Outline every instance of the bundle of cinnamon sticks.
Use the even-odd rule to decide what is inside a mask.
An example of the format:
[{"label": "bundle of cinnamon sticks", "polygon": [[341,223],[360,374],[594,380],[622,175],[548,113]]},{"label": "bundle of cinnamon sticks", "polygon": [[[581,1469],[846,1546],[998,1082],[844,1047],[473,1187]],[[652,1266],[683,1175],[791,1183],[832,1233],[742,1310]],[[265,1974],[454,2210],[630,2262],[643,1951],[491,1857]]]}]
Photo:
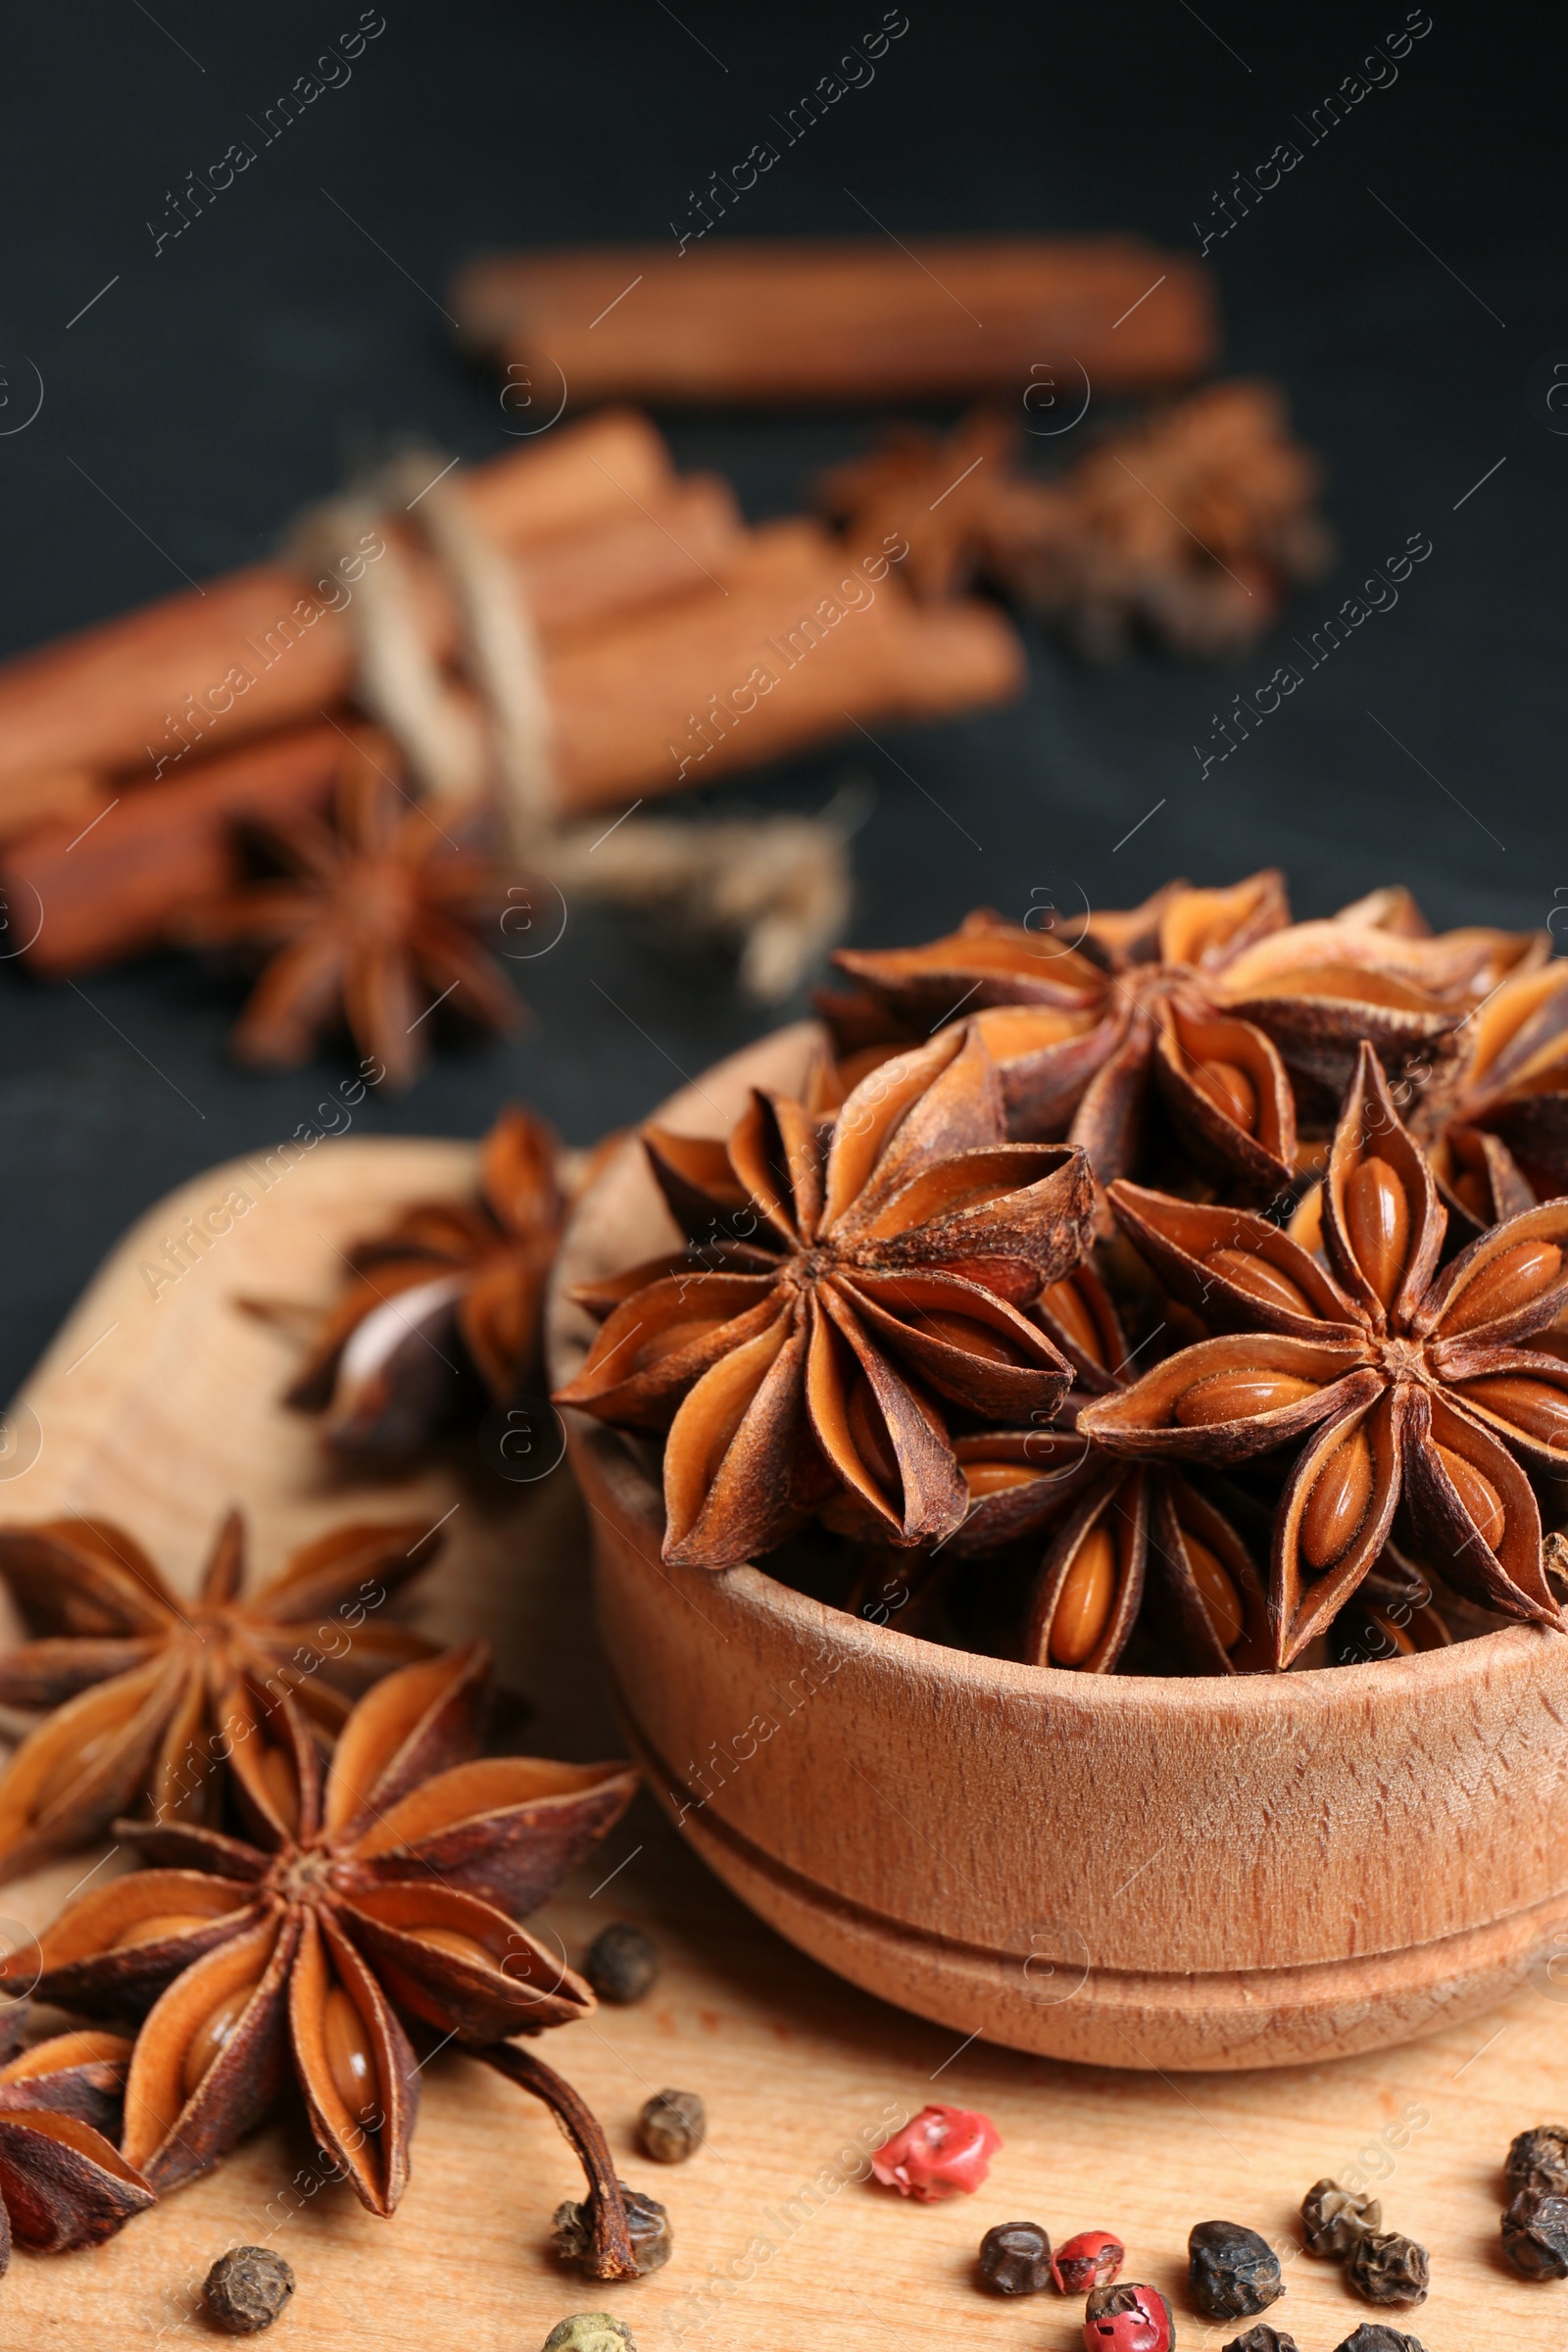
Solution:
[{"label": "bundle of cinnamon sticks", "polygon": [[[505,553],[539,641],[560,812],[568,816],[704,783],[847,731],[848,722],[954,714],[1019,691],[1022,652],[1006,618],[982,603],[920,607],[900,578],[901,542],[849,557],[815,521],[799,518],[749,530],[721,478],[677,475],[659,432],[635,412],[607,410],[461,474],[471,517]],[[408,570],[421,633],[439,651],[460,634],[449,591],[403,515],[389,515],[331,566],[263,563],[0,665],[0,889],[35,971],[65,975],[158,945],[181,911],[233,882],[242,825],[325,806],[353,713],[355,646],[350,606],[389,548]]]}]

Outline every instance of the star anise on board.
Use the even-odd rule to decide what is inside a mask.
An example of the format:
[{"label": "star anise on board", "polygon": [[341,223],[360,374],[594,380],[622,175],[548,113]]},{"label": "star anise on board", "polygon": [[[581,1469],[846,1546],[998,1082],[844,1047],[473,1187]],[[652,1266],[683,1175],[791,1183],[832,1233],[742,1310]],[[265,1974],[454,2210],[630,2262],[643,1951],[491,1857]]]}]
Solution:
[{"label": "star anise on board", "polygon": [[129,2220],[156,2202],[153,2187],[114,2144],[132,2043],[105,2031],[74,2031],[24,2046],[28,2015],[26,2002],[16,2002],[0,2021],[0,2277],[8,2270],[14,2242],[31,2252],[52,2253],[102,2244]]},{"label": "star anise on board", "polygon": [[110,1522],[76,1519],[0,1528],[0,1573],[34,1638],[0,1655],[0,1702],[19,1708],[54,1710],[20,1744],[0,1780],[0,1879],[17,1877],[47,1856],[91,1842],[117,1815],[143,1801],[157,1817],[211,1818],[219,1800],[222,1691],[244,1671],[294,1691],[318,1740],[329,1742],[347,1718],[354,1695],[394,1668],[431,1654],[431,1644],[383,1617],[387,1598],[434,1558],[443,1540],[416,1522],[342,1525],[297,1549],[271,1583],[246,1593],[244,1518],[235,1510],[220,1523],[195,1598],[182,1601],[131,1535]]},{"label": "star anise on board", "polygon": [[1568,1200],[1547,1202],[1486,1232],[1437,1273],[1446,1220],[1428,1162],[1398,1116],[1372,1047],[1365,1046],[1333,1141],[1322,1196],[1322,1238],[1331,1273],[1280,1229],[1247,1211],[1184,1202],[1120,1182],[1109,1193],[1119,1224],[1173,1297],[1222,1331],[1160,1363],[1124,1393],[1089,1403],[1078,1427],[1109,1450],[1147,1459],[1223,1464],[1305,1440],[1280,1497],[1269,1596],[1277,1662],[1287,1666],[1355,1592],[1381,1554],[1402,1501],[1420,1549],[1446,1583],[1498,1614],[1563,1629],[1563,1617],[1543,1569],[1541,1517],[1524,1462],[1559,1469],[1568,1453],[1568,1363],[1526,1345],[1568,1305]]},{"label": "star anise on board", "polygon": [[1020,1650],[1024,1662],[1102,1675],[1113,1672],[1142,1619],[1160,1652],[1194,1672],[1224,1675],[1273,1666],[1266,1594],[1247,1543],[1225,1512],[1175,1465],[1132,1459],[1106,1450],[1078,1428],[1080,1406],[1092,1397],[1121,1394],[1130,1351],[1113,1301],[1088,1262],[1046,1292],[1034,1311],[1074,1364],[1078,1385],[1049,1429],[994,1430],[958,1438],[956,1449],[970,1497],[968,1515],[946,1551],[969,1560],[1045,1534],[1051,1538],[1030,1585]]},{"label": "star anise on board", "polygon": [[[564,1212],[556,1138],[527,1108],[515,1104],[503,1111],[481,1146],[475,1197],[420,1201],[404,1210],[386,1231],[355,1245],[346,1252],[353,1280],[334,1305],[318,1317],[305,1362],[285,1392],[285,1401],[301,1411],[323,1414],[322,1440],[341,1454],[396,1457],[417,1448],[469,1412],[478,1396],[501,1403],[514,1396],[537,1367],[542,1297]],[[265,1301],[249,1301],[252,1312],[276,1320],[280,1311]]]},{"label": "star anise on board", "polygon": [[[118,1824],[116,1833],[151,1865],[81,1896],[42,1936],[36,1953],[23,1948],[0,1963],[0,1984],[35,1976],[38,1996],[87,2016],[143,2017],[125,2085],[123,2153],[161,2193],[210,2171],[273,2105],[292,2066],[318,2144],[373,2213],[391,2214],[406,2185],[420,2072],[405,2018],[474,2048],[568,2023],[594,2008],[593,1991],[520,1924],[621,1814],[637,1784],[627,1767],[476,1755],[487,1660],[477,1646],[402,1669],[368,1692],[348,1719],[323,1781],[318,1749],[293,1698],[270,1699],[250,1677],[230,1686],[223,1711],[233,1791],[249,1836],[174,1822]],[[612,2236],[616,2203],[612,2173],[606,2221]]]},{"label": "star anise on board", "polygon": [[[1254,381],[1209,386],[1177,406],[1093,443],[1069,468],[1050,479],[1019,470],[1022,433],[997,411],[976,410],[949,436],[906,424],[891,428],[878,450],[828,472],[818,485],[818,502],[857,547],[881,547],[897,533],[909,547],[904,569],[918,596],[956,595],[980,577],[1015,597],[1060,628],[1092,660],[1118,656],[1138,628],[1184,654],[1209,658],[1252,644],[1274,623],[1290,583],[1317,576],[1331,560],[1332,542],[1315,507],[1321,471],[1314,458],[1290,436],[1284,402],[1272,387]],[[1026,397],[1025,407],[1045,415],[1043,399]]]},{"label": "star anise on board", "polygon": [[1049,1418],[1067,1389],[1071,1367],[1025,1309],[1081,1256],[1090,1205],[1089,1173],[1081,1153],[1005,1141],[1001,1084],[984,1045],[973,1029],[958,1026],[873,1070],[829,1122],[783,1095],[757,1093],[726,1142],[648,1131],[647,1155],[689,1248],[576,1295],[609,1314],[579,1371],[556,1398],[626,1426],[664,1431],[665,1559],[718,1570],[770,1548],[814,1510],[845,1510],[896,1543],[935,1542],[958,1526],[968,1500],[946,1423],[952,1406],[996,1422]]},{"label": "star anise on board", "polygon": [[307,811],[253,828],[258,842],[286,870],[285,877],[243,883],[180,918],[176,942],[198,949],[238,949],[269,959],[232,1034],[232,1051],[241,1062],[283,1069],[305,1063],[322,1038],[343,1027],[396,1089],[410,1085],[427,1058],[435,1009],[481,1029],[509,1033],[520,1019],[520,1005],[499,963],[478,944],[475,933],[499,922],[508,906],[508,882],[487,856],[481,814],[447,815],[440,822],[376,765],[365,745],[349,744],[339,773],[332,823]]}]

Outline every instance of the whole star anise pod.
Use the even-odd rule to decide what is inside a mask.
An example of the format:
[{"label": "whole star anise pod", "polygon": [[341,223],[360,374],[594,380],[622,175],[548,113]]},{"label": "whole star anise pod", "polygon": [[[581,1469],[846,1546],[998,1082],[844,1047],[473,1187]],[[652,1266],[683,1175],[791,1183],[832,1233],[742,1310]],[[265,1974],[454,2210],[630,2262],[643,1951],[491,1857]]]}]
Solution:
[{"label": "whole star anise pod", "polygon": [[0,1984],[28,1978],[39,1997],[90,2016],[144,2016],[125,2086],[123,2152],[161,2193],[208,2172],[274,2103],[291,2058],[317,2140],[374,2213],[390,2214],[406,2186],[419,2078],[404,2016],[473,2046],[564,2024],[594,2008],[592,1990],[519,1924],[622,1813],[636,1783],[624,1766],[575,1766],[523,1757],[475,1758],[487,1661],[473,1648],[404,1668],[363,1697],[346,1723],[323,1784],[318,1748],[292,1697],[269,1698],[249,1677],[229,1686],[223,1725],[235,1795],[252,1836],[176,1823],[120,1823],[115,1833],[152,1865],[80,1897],[43,1935],[36,1954],[23,1947],[0,1963]]},{"label": "whole star anise pod", "polygon": [[182,1603],[133,1538],[110,1522],[72,1519],[0,1529],[0,1573],[35,1638],[0,1655],[0,1702],[54,1711],[19,1746],[0,1780],[0,1879],[17,1877],[49,1855],[81,1846],[102,1834],[116,1815],[143,1801],[157,1817],[211,1818],[220,1787],[220,1698],[242,1670],[294,1692],[318,1738],[330,1741],[348,1715],[353,1696],[392,1669],[432,1653],[430,1644],[380,1615],[388,1596],[435,1558],[442,1539],[416,1522],[339,1526],[295,1551],[272,1583],[246,1594],[244,1518],[234,1510],[220,1524],[195,1598]]},{"label": "whole star anise pod", "polygon": [[[556,1139],[542,1121],[521,1105],[503,1110],[481,1147],[476,1199],[424,1200],[405,1210],[385,1233],[357,1244],[347,1253],[354,1280],[340,1300],[321,1317],[306,1361],[285,1392],[285,1401],[301,1411],[323,1413],[323,1441],[342,1454],[397,1456],[416,1448],[473,1405],[476,1371],[480,1396],[500,1403],[514,1397],[537,1365],[541,1301],[564,1213]],[[274,1310],[261,1301],[253,1310],[270,1318]]]},{"label": "whole star anise pod", "polygon": [[1119,1396],[1097,1399],[1081,1412],[1079,1428],[1111,1450],[1144,1458],[1229,1462],[1306,1439],[1282,1494],[1275,1529],[1270,1603],[1278,1663],[1286,1666],[1339,1612],[1380,1556],[1402,1498],[1431,1563],[1446,1583],[1504,1616],[1564,1628],[1543,1567],[1540,1509],[1521,1461],[1559,1466],[1568,1448],[1568,1363],[1525,1346],[1568,1304],[1568,1200],[1548,1202],[1485,1233],[1436,1275],[1446,1221],[1428,1163],[1396,1112],[1376,1055],[1366,1044],[1334,1138],[1322,1199],[1322,1237],[1332,1274],[1281,1230],[1249,1212],[1190,1203],[1117,1183],[1109,1196],[1121,1226],[1172,1295],[1226,1332],[1179,1351]]},{"label": "whole star anise pod", "polygon": [[501,967],[476,942],[475,931],[500,920],[508,906],[507,882],[483,851],[483,819],[474,814],[436,817],[373,763],[368,750],[357,743],[347,747],[339,775],[333,824],[306,811],[254,827],[259,842],[288,870],[288,878],[243,884],[180,918],[176,942],[196,949],[239,948],[270,956],[233,1033],[232,1050],[241,1062],[285,1069],[306,1062],[322,1037],[346,1026],[364,1054],[381,1062],[388,1083],[403,1089],[417,1075],[429,1053],[430,1017],[438,1007],[477,1028],[506,1033],[517,1026],[521,1008]]},{"label": "whole star anise pod", "polygon": [[998,1074],[977,1033],[957,1026],[873,1071],[827,1123],[795,1100],[758,1093],[725,1143],[651,1131],[644,1140],[656,1177],[694,1252],[632,1269],[591,1298],[611,1311],[581,1368],[556,1399],[628,1426],[664,1430],[665,1559],[718,1570],[770,1548],[814,1509],[840,1507],[898,1543],[935,1542],[958,1526],[968,1501],[945,1420],[951,1405],[999,1422],[1049,1418],[1068,1387],[1071,1367],[1024,1309],[1080,1257],[1091,1191],[1081,1153],[1007,1142]]},{"label": "whole star anise pod", "polygon": [[132,2044],[115,2034],[74,2031],[23,2047],[27,2004],[14,2003],[0,2030],[0,2277],[8,2270],[14,2242],[32,2252],[51,2253],[102,2244],[129,2220],[157,2201],[152,2186],[113,2143]]},{"label": "whole star anise pod", "polygon": [[[1223,891],[1173,884],[1139,909],[1090,918],[1078,947],[983,909],[970,914],[956,933],[911,950],[839,951],[833,960],[880,1009],[896,1036],[906,1027],[922,1033],[956,1014],[974,1019],[1000,1068],[1011,1133],[1024,1137],[1064,1135],[1084,1148],[1102,1184],[1138,1166],[1156,1099],[1186,1153],[1220,1180],[1265,1195],[1292,1181],[1296,1154],[1296,1106],[1282,1058],[1261,1028],[1229,1015],[1214,1001],[1212,983],[1250,943],[1288,924],[1289,910],[1280,874],[1266,870]],[[852,1048],[861,1037],[840,1031]]]},{"label": "whole star anise pod", "polygon": [[1051,1538],[1030,1589],[1020,1654],[1026,1662],[1104,1675],[1114,1670],[1142,1617],[1163,1648],[1193,1671],[1221,1675],[1272,1666],[1266,1595],[1249,1548],[1229,1517],[1174,1465],[1138,1461],[1109,1451],[1080,1431],[1080,1408],[1090,1397],[1119,1395],[1130,1353],[1112,1300],[1088,1263],[1047,1290],[1033,1311],[1073,1363],[1079,1384],[1049,1429],[988,1431],[957,1439],[956,1449],[971,1500],[968,1515],[945,1553],[969,1559],[1047,1533]]},{"label": "whole star anise pod", "polygon": [[817,480],[816,504],[841,526],[855,549],[879,550],[899,536],[907,544],[903,572],[918,598],[935,601],[960,594],[989,566],[999,529],[1004,528],[1008,505],[1058,509],[1060,495],[1046,484],[1028,482],[1014,471],[1020,436],[1011,420],[991,410],[977,409],[947,436],[905,421],[887,427],[874,451],[831,469]]}]

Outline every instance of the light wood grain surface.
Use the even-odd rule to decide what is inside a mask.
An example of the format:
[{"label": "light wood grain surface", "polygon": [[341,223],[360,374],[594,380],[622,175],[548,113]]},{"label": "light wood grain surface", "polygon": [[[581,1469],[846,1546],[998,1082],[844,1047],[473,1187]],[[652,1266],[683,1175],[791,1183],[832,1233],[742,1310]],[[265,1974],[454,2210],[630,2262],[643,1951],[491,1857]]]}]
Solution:
[{"label": "light wood grain surface", "polygon": [[[1218,2346],[1240,2330],[1199,2321],[1184,2297],[1185,2236],[1193,2221],[1220,2216],[1255,2226],[1287,2250],[1288,2296],[1268,2316],[1308,2352],[1330,2352],[1369,2312],[1334,2271],[1288,2252],[1299,2193],[1322,2173],[1381,2180],[1386,2219],[1430,2247],[1435,2281],[1428,2305],[1398,2321],[1433,2352],[1486,2352],[1568,2340],[1568,2289],[1517,2281],[1496,2252],[1500,2158],[1515,2130],[1568,2116],[1568,1959],[1496,2014],[1385,2054],[1271,2074],[1164,2078],[1083,2069],[969,2043],[861,1995],[784,1944],[722,1890],[643,1798],[590,1868],[541,1916],[573,1957],[612,1916],[647,1925],[666,1955],[662,1980],[641,2007],[603,2011],[542,2045],[600,2111],[626,2178],[669,2204],[677,2253],[658,2277],[609,2289],[558,2270],[547,2252],[549,2213],[579,2186],[575,2164],[546,2116],[486,2071],[449,2051],[429,2067],[410,2192],[391,2223],[373,2221],[342,2186],[319,2185],[297,2114],[256,2134],[217,2176],[176,2194],[97,2253],[15,2261],[0,2288],[0,2346],[70,2352],[211,2342],[194,2292],[214,2257],[234,2241],[274,2243],[296,2268],[300,2290],[270,2341],[395,2352],[530,2352],[565,2313],[606,2307],[629,2321],[644,2352],[805,2352],[851,2337],[873,2352],[947,2352],[956,2339],[1017,2352],[1062,2352],[1078,2342],[1079,2307],[1049,2296],[1009,2304],[975,2291],[972,2251],[991,2223],[1033,2217],[1057,2236],[1101,2225],[1125,2237],[1129,2273],[1170,2293],[1183,2345]],[[461,1178],[472,1157],[465,1146],[347,1141],[324,1144],[272,1185],[190,1272],[153,1296],[137,1267],[237,1180],[217,1170],[154,1212],[99,1277],[14,1411],[0,1510],[29,1520],[83,1507],[124,1519],[188,1590],[215,1513],[236,1498],[254,1514],[258,1572],[336,1515],[449,1513],[449,1553],[428,1579],[415,1620],[441,1639],[488,1632],[508,1681],[532,1702],[525,1745],[581,1759],[616,1750],[590,1630],[584,1527],[564,1471],[501,1494],[442,1470],[369,1492],[322,1468],[309,1428],[272,1401],[291,1358],[282,1338],[233,1311],[236,1295],[327,1296],[343,1245],[407,1200]],[[934,2099],[984,2108],[1004,2142],[981,2193],[939,2206],[910,2206],[856,2178],[884,2119]],[[638,2106],[664,2085],[699,2090],[710,2110],[710,2142],[687,2167],[658,2168],[634,2151]],[[99,1858],[95,1853],[0,1890],[0,1916],[38,1925]]]}]

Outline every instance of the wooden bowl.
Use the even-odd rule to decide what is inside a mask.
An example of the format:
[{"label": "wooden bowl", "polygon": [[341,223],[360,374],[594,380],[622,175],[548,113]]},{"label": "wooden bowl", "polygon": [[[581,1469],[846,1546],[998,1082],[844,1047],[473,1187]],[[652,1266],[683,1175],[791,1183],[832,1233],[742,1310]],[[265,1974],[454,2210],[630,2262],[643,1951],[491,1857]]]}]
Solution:
[{"label": "wooden bowl", "polygon": [[[623,1438],[573,1412],[568,1439],[594,1530],[598,1621],[628,1733],[654,1793],[721,1880],[792,1941],[864,1988],[959,2032],[1034,2052],[1121,2067],[1187,2070],[1288,2065],[1397,2042],[1495,2004],[1544,1960],[1568,1914],[1568,1641],[1524,1626],[1379,1665],[1232,1680],[1084,1676],[958,1652],[869,1624],[793,1592],[751,1565],[715,1575],[662,1564],[661,1493]],[[577,1368],[593,1328],[564,1290],[670,1247],[678,1238],[634,1141],[620,1152],[579,1205],[561,1253],[551,1310],[552,1370],[558,1384]],[[752,1085],[794,1087],[818,1034],[803,1023],[725,1061],[662,1107],[660,1121],[690,1133],[725,1133]]]}]

